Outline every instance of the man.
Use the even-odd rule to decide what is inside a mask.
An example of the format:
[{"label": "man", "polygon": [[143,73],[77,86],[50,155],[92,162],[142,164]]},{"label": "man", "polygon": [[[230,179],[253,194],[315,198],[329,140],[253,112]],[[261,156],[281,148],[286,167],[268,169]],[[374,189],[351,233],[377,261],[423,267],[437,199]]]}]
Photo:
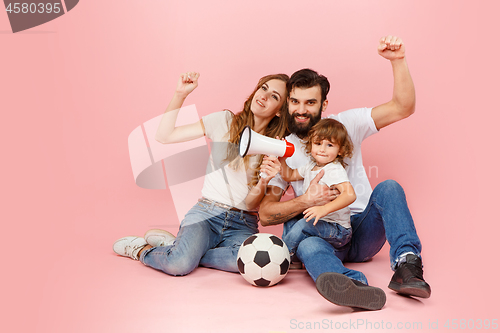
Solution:
[{"label": "man", "polygon": [[[356,192],[357,199],[351,206],[351,224],[353,232],[351,243],[338,251],[324,238],[310,236],[302,240],[298,247],[296,254],[314,281],[320,294],[335,304],[375,310],[382,308],[385,303],[385,294],[381,289],[367,286],[366,278],[362,273],[345,268],[341,262],[362,262],[370,259],[380,250],[387,239],[391,247],[390,252],[391,267],[395,272],[388,287],[399,293],[426,298],[430,296],[430,286],[424,281],[420,256],[421,246],[406,201],[404,192],[399,184],[391,180],[382,182],[372,191],[362,162],[361,142],[379,130],[411,115],[415,109],[415,91],[405,58],[405,48],[400,38],[389,36],[380,39],[378,51],[381,56],[391,61],[394,77],[393,97],[389,102],[373,108],[354,109],[330,116],[342,122],[347,129],[355,147],[353,157],[347,161],[349,179]],[[288,121],[291,134],[286,139],[296,145],[296,153],[286,161],[291,168],[297,168],[307,163],[308,159],[301,148],[303,139],[314,124],[318,122],[328,105],[327,94],[330,88],[327,78],[305,68],[293,74],[287,86],[290,91]],[[271,180],[259,211],[262,226],[284,224],[284,236],[294,223],[303,217],[302,212],[312,206],[323,205],[335,198],[335,191],[317,183],[323,175],[321,171],[303,195],[301,182],[292,183],[297,198],[280,203],[281,195],[288,185],[278,175]]]}]

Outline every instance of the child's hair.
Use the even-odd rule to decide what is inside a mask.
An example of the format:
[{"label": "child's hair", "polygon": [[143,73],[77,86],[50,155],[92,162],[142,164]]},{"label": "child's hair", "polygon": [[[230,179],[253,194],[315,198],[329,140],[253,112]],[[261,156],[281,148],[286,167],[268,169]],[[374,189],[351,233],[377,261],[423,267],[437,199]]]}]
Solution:
[{"label": "child's hair", "polygon": [[353,152],[353,145],[351,140],[344,125],[335,119],[326,118],[321,120],[311,128],[305,141],[305,149],[307,154],[310,156],[312,144],[317,141],[328,140],[339,145],[339,153],[335,161],[339,162],[345,168],[347,164],[344,159],[352,156]]}]

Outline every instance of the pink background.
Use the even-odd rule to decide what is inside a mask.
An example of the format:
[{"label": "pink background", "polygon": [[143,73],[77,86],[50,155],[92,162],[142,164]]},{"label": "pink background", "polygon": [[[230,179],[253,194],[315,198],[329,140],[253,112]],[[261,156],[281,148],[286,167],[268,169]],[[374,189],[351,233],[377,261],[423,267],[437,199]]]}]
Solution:
[{"label": "pink background", "polygon": [[[0,106],[2,113],[1,147],[2,157],[2,304],[2,332],[295,332],[289,321],[353,320],[422,322],[424,329],[437,320],[441,331],[447,319],[498,319],[497,247],[500,229],[494,209],[498,206],[498,157],[499,86],[498,1],[295,1],[134,1],[82,1],[71,12],[50,23],[12,35],[5,11],[0,12],[1,67]],[[412,117],[384,130],[364,143],[365,166],[372,167],[372,186],[390,177],[402,183],[424,247],[425,277],[434,289],[431,299],[421,300],[399,297],[386,288],[391,276],[387,246],[370,263],[350,265],[366,273],[371,284],[383,288],[389,297],[384,309],[377,312],[355,312],[326,303],[318,294],[304,271],[292,271],[282,284],[269,289],[253,288],[237,275],[200,268],[185,278],[172,278],[112,253],[112,242],[125,235],[140,235],[153,226],[176,232],[178,224],[169,190],[144,190],[134,184],[126,139],[134,128],[163,112],[172,94],[179,73],[190,70],[201,71],[200,85],[185,104],[195,104],[201,116],[227,107],[236,112],[261,76],[276,72],[290,73],[306,66],[325,74],[332,84],[328,114],[354,107],[375,106],[390,100],[392,91],[391,65],[375,52],[379,37],[389,34],[402,36],[407,48],[407,58],[417,91],[417,111]],[[263,230],[280,235],[280,228]]]}]

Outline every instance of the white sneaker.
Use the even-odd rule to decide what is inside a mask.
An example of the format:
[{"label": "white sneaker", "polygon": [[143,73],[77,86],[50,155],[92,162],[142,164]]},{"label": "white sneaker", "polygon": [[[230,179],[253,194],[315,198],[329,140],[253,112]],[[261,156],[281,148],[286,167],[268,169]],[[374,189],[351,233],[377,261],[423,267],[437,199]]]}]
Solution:
[{"label": "white sneaker", "polygon": [[176,238],[174,235],[167,231],[159,229],[152,229],[148,231],[147,231],[144,236],[145,241],[150,245],[154,247],[160,246],[164,246],[173,245],[174,242]]},{"label": "white sneaker", "polygon": [[147,244],[144,238],[140,237],[133,236],[130,236],[119,239],[113,245],[113,249],[115,253],[122,256],[129,257],[135,260],[139,260],[138,254]]}]

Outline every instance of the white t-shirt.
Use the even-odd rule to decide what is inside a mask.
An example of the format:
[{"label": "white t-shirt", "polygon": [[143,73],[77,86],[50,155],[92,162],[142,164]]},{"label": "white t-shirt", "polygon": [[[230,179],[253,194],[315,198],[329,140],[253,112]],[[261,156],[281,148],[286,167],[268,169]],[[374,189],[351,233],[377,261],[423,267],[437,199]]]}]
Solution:
[{"label": "white t-shirt", "polygon": [[[312,170],[316,165],[315,161],[310,160],[308,164],[297,169],[298,173],[304,178],[303,183],[303,191],[305,192],[316,175],[322,170],[326,171],[318,183],[330,186],[335,185],[340,183],[349,182],[347,173],[343,167],[339,162],[332,162],[317,170]],[[333,223],[337,223],[346,228],[351,228],[350,219],[350,211],[349,207],[345,207],[336,211],[332,212],[321,218],[321,220]]]},{"label": "white t-shirt", "polygon": [[[250,168],[246,171],[243,162],[237,170],[228,165],[229,161],[226,161],[228,145],[233,144],[228,142],[230,125],[234,115],[228,110],[217,112],[201,117],[205,128],[205,134],[212,142],[211,149],[202,191],[202,196],[208,199],[216,201],[243,210],[248,210],[245,203],[245,199],[249,192],[249,188],[248,184],[254,171]],[[254,167],[258,166],[259,155],[250,156],[250,167]],[[238,156],[236,162],[242,162],[242,157]]]},{"label": "white t-shirt", "polygon": [[[327,116],[341,122],[346,128],[353,144],[353,156],[344,160],[348,165],[346,169],[348,177],[355,191],[357,198],[355,202],[349,206],[352,214],[360,213],[366,208],[372,191],[366,172],[363,165],[361,150],[361,145],[362,141],[371,135],[377,133],[378,131],[371,115],[371,108],[359,108],[342,112],[336,115]],[[287,165],[291,168],[296,169],[307,164],[310,159],[305,153],[305,146],[301,139],[294,134],[291,134],[285,139],[295,145],[295,151],[294,155],[286,160]],[[284,192],[288,185],[278,173],[269,183],[270,186],[279,186]],[[290,182],[297,196],[304,194],[302,181]]]}]

